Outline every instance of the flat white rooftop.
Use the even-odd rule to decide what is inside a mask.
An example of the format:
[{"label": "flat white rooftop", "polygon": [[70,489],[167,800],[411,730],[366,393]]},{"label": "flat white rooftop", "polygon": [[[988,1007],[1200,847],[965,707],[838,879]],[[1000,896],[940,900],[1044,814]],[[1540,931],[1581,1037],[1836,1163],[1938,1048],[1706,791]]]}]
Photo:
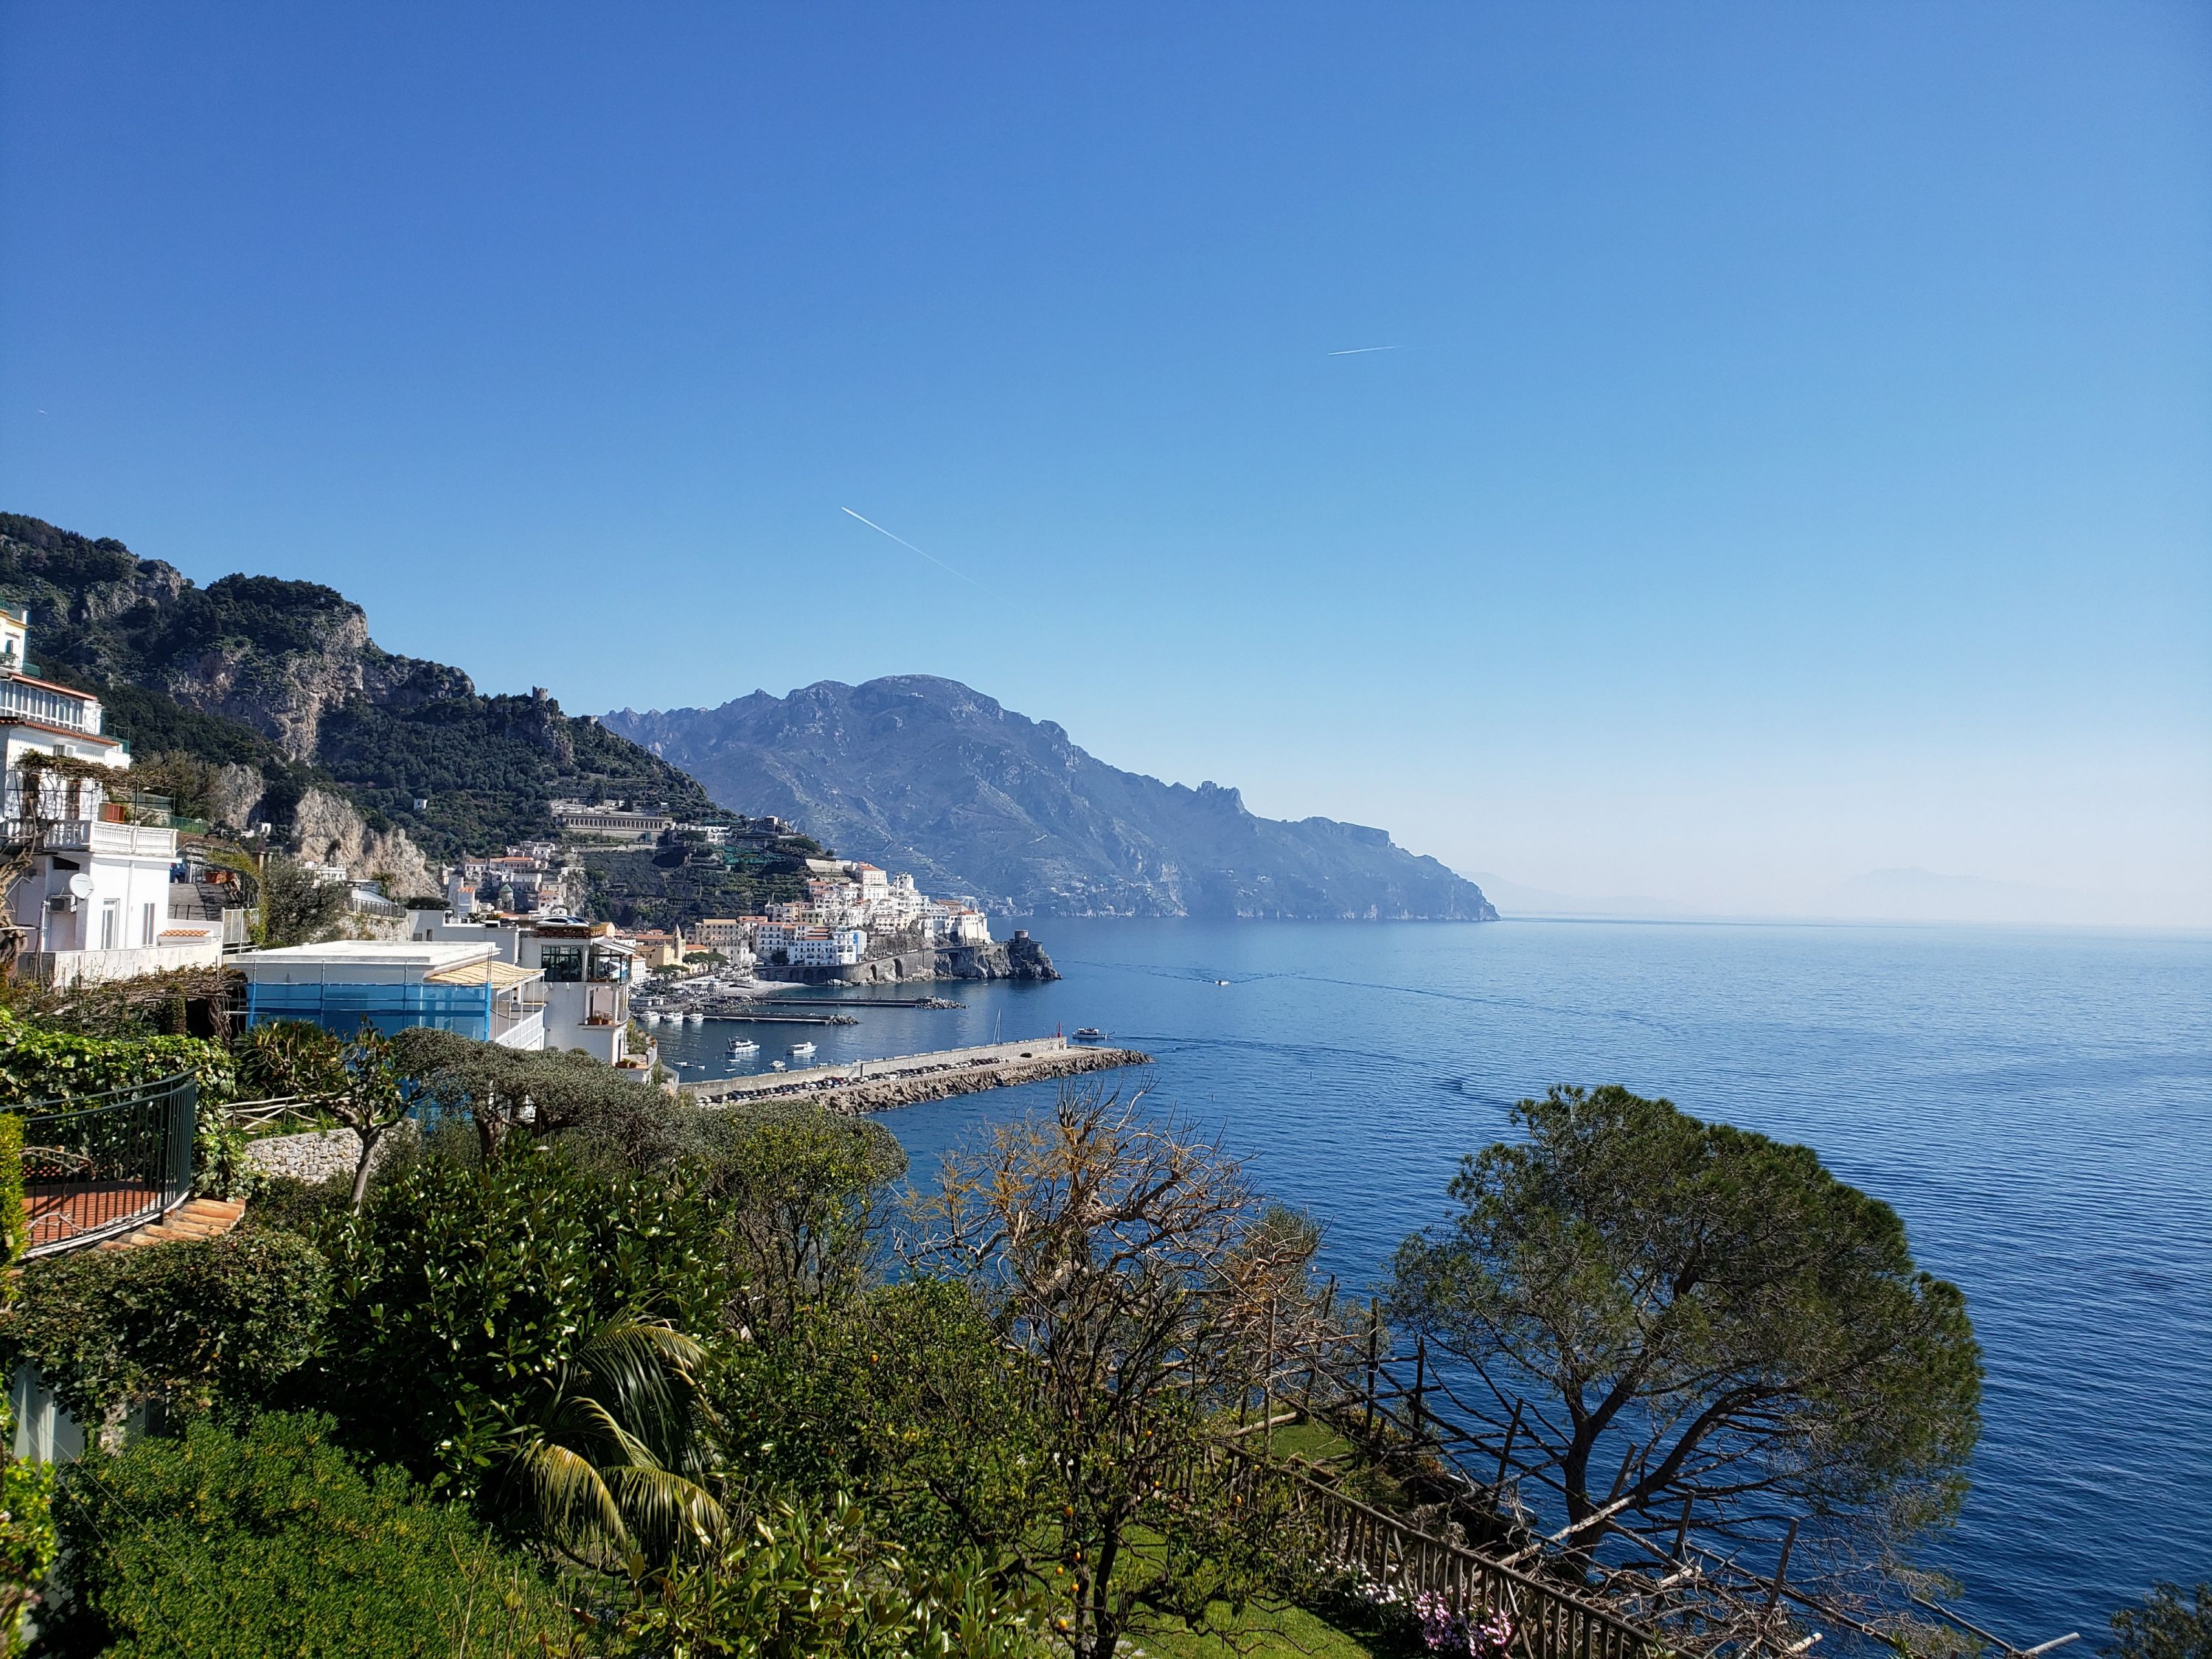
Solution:
[{"label": "flat white rooftop", "polygon": [[251,978],[290,979],[303,972],[335,969],[349,970],[349,975],[368,972],[406,980],[486,961],[495,955],[495,947],[489,943],[422,941],[343,940],[246,952],[235,958],[235,964]]}]

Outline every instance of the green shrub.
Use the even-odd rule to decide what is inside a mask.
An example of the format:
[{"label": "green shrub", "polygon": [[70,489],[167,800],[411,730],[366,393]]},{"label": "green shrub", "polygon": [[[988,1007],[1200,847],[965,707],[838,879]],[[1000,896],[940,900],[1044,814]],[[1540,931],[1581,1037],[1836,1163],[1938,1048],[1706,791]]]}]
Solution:
[{"label": "green shrub", "polygon": [[562,1371],[590,1334],[616,1316],[665,1320],[683,1330],[712,1329],[720,1302],[709,1231],[702,1207],[660,1180],[597,1177],[555,1152],[523,1145],[487,1164],[437,1155],[373,1189],[364,1213],[332,1235],[336,1280],[325,1398],[362,1441],[451,1495],[475,1500],[525,1413],[560,1387]]},{"label": "green shrub", "polygon": [[229,1052],[216,1042],[188,1036],[102,1037],[67,1032],[27,1021],[10,1010],[0,1006],[0,1103],[10,1104],[70,1100],[132,1085],[154,1082],[188,1071],[198,1080],[202,1106],[233,1098],[234,1069]]},{"label": "green shrub", "polygon": [[787,1501],[771,1506],[710,1558],[637,1580],[633,1606],[618,1626],[609,1651],[623,1659],[659,1659],[671,1655],[744,1655],[777,1659],[835,1654],[854,1659],[900,1659],[923,1654],[950,1659],[1012,1659],[1046,1652],[1036,1620],[1021,1601],[994,1588],[988,1574],[972,1559],[945,1571],[921,1570],[868,1535],[856,1505],[840,1498],[823,1511]]},{"label": "green shrub", "polygon": [[342,1042],[336,1035],[313,1023],[292,1020],[272,1020],[253,1026],[237,1047],[238,1085],[243,1096],[256,1099],[324,1096],[337,1093],[345,1085]]},{"label": "green shrub", "polygon": [[347,1213],[349,1205],[349,1182],[342,1174],[320,1182],[309,1182],[289,1176],[264,1177],[240,1224],[241,1233],[283,1232],[319,1241]]},{"label": "green shrub", "polygon": [[1002,1560],[1044,1515],[1048,1447],[1032,1404],[1030,1383],[972,1291],[958,1282],[919,1278],[870,1291],[839,1310],[808,1310],[792,1334],[734,1346],[708,1385],[725,1468],[751,1489],[852,1495],[879,1533],[897,1538],[915,1559],[943,1565],[969,1549]]},{"label": "green shrub", "polygon": [[28,1246],[28,1217],[25,1200],[22,1156],[24,1145],[22,1116],[13,1114],[0,1114],[0,1269],[14,1267]]},{"label": "green shrub", "polygon": [[226,1200],[244,1198],[258,1190],[263,1178],[247,1159],[250,1138],[220,1106],[203,1106],[196,1111],[192,1190],[201,1196]]},{"label": "green shrub", "polygon": [[65,1471],[55,1506],[66,1547],[62,1577],[71,1599],[57,1635],[61,1651],[124,1659],[216,1659],[219,1655],[284,1655],[289,1659],[503,1659],[569,1651],[569,1620],[552,1589],[525,1561],[495,1547],[463,1512],[430,1501],[396,1468],[357,1469],[332,1443],[327,1419],[269,1413],[237,1436],[203,1420],[179,1440],[147,1438],[116,1457],[93,1454]]},{"label": "green shrub", "polygon": [[26,1357],[37,1365],[64,1408],[82,1424],[96,1425],[112,1407],[141,1398],[160,1399],[173,1409],[196,1413],[219,1403],[239,1408],[260,1403],[317,1352],[328,1304],[330,1273],[314,1246],[295,1236],[272,1231],[147,1246],[126,1251],[86,1250],[32,1264],[23,1273],[15,1305],[6,1313],[3,1347],[9,1360]]},{"label": "green shrub", "polygon": [[22,1612],[39,1593],[58,1553],[58,1536],[51,1510],[54,1475],[52,1466],[15,1457],[10,1449],[15,1432],[14,1413],[7,1398],[0,1395],[0,1436],[9,1444],[0,1444],[0,1656],[16,1653]]},{"label": "green shrub", "polygon": [[[15,1652],[21,1613],[44,1580],[56,1553],[56,1538],[49,1509],[53,1471],[48,1467],[19,1459],[12,1454],[15,1425],[9,1400],[0,1394],[0,1656]],[[0,1114],[0,1270],[11,1269],[27,1247],[28,1234],[21,1169],[22,1118]],[[14,1275],[9,1275],[0,1295],[13,1296]]]},{"label": "green shrub", "polygon": [[760,1102],[701,1111],[685,1171],[719,1218],[732,1279],[742,1285],[751,1328],[786,1330],[804,1308],[836,1306],[857,1292],[878,1265],[882,1243],[879,1225],[891,1184],[907,1171],[907,1158],[896,1139],[880,1123],[836,1115],[816,1105]]}]

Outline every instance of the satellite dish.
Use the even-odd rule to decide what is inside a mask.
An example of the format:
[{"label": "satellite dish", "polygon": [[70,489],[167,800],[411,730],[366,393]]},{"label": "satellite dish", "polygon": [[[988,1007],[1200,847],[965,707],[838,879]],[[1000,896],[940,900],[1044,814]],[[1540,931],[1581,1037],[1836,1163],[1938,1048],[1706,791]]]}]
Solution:
[{"label": "satellite dish", "polygon": [[70,876],[68,884],[70,894],[79,899],[86,899],[90,897],[95,890],[95,882],[90,875],[80,872]]}]

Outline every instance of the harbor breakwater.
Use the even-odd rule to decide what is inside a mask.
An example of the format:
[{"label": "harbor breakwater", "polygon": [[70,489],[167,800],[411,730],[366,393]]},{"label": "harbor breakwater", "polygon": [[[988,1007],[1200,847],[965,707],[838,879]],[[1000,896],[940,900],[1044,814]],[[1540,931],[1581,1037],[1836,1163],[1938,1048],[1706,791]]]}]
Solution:
[{"label": "harbor breakwater", "polygon": [[850,1115],[878,1112],[955,1096],[1079,1074],[1152,1064],[1152,1056],[1133,1049],[1072,1045],[1060,1036],[937,1051],[778,1073],[757,1074],[684,1086],[684,1096],[702,1105],[728,1104],[750,1099],[801,1100]]}]

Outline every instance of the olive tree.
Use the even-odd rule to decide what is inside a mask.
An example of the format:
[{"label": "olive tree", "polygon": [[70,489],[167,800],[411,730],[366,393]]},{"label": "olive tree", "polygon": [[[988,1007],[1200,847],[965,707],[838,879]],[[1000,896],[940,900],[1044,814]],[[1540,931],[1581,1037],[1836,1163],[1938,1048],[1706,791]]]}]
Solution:
[{"label": "olive tree", "polygon": [[1395,1256],[1392,1318],[1465,1364],[1478,1397],[1466,1404],[1500,1437],[1516,1421],[1521,1466],[1558,1496],[1572,1551],[1589,1561],[1615,1528],[1664,1545],[1685,1524],[1735,1544],[1771,1542],[1793,1520],[1804,1525],[1793,1577],[1820,1574],[1837,1592],[1877,1584],[1900,1545],[1955,1516],[1978,1430],[1980,1355],[1960,1291],[1916,1267],[1896,1213],[1831,1175],[1811,1150],[1692,1117],[1668,1103],[1611,1087],[1555,1089],[1514,1113],[1527,1138],[1468,1156],[1448,1189],[1459,1211],[1447,1226],[1407,1238]]},{"label": "olive tree", "polygon": [[511,1133],[520,1131],[526,1139],[563,1134],[637,1173],[665,1167],[684,1149],[679,1127],[684,1120],[666,1095],[580,1051],[522,1051],[428,1028],[410,1028],[393,1037],[392,1057],[418,1102],[435,1116],[467,1117],[474,1125],[483,1156],[494,1157]]},{"label": "olive tree", "polygon": [[357,1214],[363,1206],[377,1152],[386,1135],[407,1118],[412,1105],[391,1039],[364,1021],[357,1034],[344,1045],[339,1054],[337,1091],[325,1098],[322,1107],[356,1136],[359,1150],[349,1194],[350,1206]]},{"label": "olive tree", "polygon": [[265,862],[261,877],[263,943],[274,947],[316,942],[332,937],[348,913],[349,895],[344,884],[325,880],[296,860],[273,854]]}]

